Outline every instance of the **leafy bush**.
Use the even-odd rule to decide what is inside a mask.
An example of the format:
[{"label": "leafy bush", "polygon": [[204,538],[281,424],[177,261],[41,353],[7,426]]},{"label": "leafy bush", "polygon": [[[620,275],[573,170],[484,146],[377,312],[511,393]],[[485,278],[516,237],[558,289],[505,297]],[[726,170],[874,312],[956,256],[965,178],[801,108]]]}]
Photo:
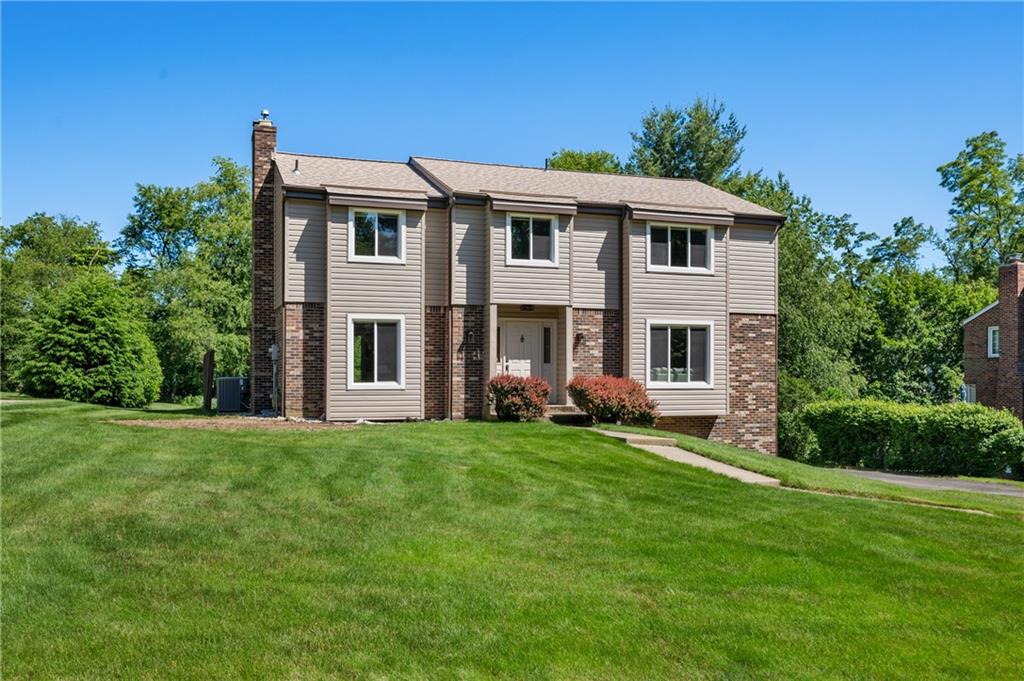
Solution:
[{"label": "leafy bush", "polygon": [[659,415],[656,402],[648,397],[645,387],[635,379],[610,376],[601,376],[592,378],[576,377],[568,384],[567,389],[569,395],[577,407],[597,422],[618,423],[637,425],[653,425]]},{"label": "leafy bush", "polygon": [[817,437],[803,419],[801,411],[780,412],[777,417],[778,433],[778,448],[780,457],[807,463],[816,461],[819,457]]},{"label": "leafy bush", "polygon": [[65,287],[29,331],[27,345],[30,350],[17,373],[23,390],[29,394],[126,407],[142,407],[158,398],[162,375],[155,350],[129,300],[112,275],[104,271],[94,271],[81,276]]},{"label": "leafy bush", "polygon": [[528,421],[543,417],[547,406],[551,386],[543,379],[538,377],[520,377],[508,374],[495,376],[487,385],[487,394],[489,403],[493,404],[498,418],[505,421]]},{"label": "leafy bush", "polygon": [[1021,443],[1024,433],[1020,422],[1010,413],[972,404],[953,403],[934,406],[911,405],[869,400],[823,402],[809,405],[802,411],[802,420],[813,431],[818,443],[817,463],[900,471],[955,475],[992,475],[1001,473],[1024,455]]}]

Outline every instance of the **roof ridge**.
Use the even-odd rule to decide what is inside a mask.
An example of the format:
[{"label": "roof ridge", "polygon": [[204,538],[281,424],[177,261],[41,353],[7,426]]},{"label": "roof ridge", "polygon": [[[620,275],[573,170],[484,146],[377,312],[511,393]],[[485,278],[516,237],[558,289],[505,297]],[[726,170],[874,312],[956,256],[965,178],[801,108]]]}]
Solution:
[{"label": "roof ridge", "polygon": [[315,154],[277,150],[276,154],[284,154],[292,156],[298,156],[310,158],[320,158],[338,160],[353,161],[373,163],[379,163],[408,166],[408,161],[400,161],[362,158],[342,156],[337,156],[321,154]]},{"label": "roof ridge", "polygon": [[415,159],[429,160],[467,164],[514,168],[518,169],[535,170],[546,172],[554,172],[575,174],[598,175],[627,178],[662,180],[670,180],[684,182],[695,182],[714,188],[694,178],[680,178],[644,175],[636,175],[628,173],[620,173],[601,171],[552,168],[505,163],[475,161],[427,156],[411,156]]}]

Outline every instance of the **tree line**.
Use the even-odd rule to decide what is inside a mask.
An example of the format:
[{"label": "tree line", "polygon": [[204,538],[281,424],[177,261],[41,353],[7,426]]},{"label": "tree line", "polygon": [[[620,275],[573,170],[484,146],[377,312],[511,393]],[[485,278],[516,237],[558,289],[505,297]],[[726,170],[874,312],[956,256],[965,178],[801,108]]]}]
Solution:
[{"label": "tree line", "polygon": [[[994,130],[969,138],[955,157],[937,169],[939,184],[951,193],[950,221],[941,232],[908,216],[899,220],[885,238],[860,227],[849,214],[835,215],[819,210],[780,173],[774,176],[741,168],[746,127],[719,102],[698,99],[685,108],[655,108],[642,117],[627,159],[604,150],[561,149],[547,160],[552,168],[696,179],[779,212],[788,218],[779,238],[779,400],[784,412],[824,398],[876,397],[899,402],[937,403],[955,400],[962,380],[961,321],[996,298],[997,268],[1011,253],[1024,251],[1024,156],[1008,154],[1004,142]],[[14,225],[1,227],[0,380],[4,388],[114,404],[143,404],[154,399],[177,401],[196,399],[201,392],[202,355],[210,347],[216,351],[219,375],[248,373],[251,279],[251,202],[248,167],[217,156],[210,177],[188,188],[137,184],[131,213],[114,243],[104,242],[97,223],[40,212]],[[923,267],[922,252],[929,245],[941,254],[942,263]]]}]

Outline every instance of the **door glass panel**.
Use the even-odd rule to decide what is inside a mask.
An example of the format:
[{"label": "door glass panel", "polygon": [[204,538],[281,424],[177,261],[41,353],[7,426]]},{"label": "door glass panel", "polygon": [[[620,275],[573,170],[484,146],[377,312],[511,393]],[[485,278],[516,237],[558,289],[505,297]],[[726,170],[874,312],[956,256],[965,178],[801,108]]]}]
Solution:
[{"label": "door glass panel", "polygon": [[691,375],[690,377],[692,381],[708,382],[708,374],[708,367],[710,354],[709,341],[709,333],[707,328],[692,328],[690,331],[690,350],[691,356],[690,361]]},{"label": "door glass panel", "polygon": [[687,368],[687,345],[688,341],[687,336],[688,329],[684,328],[673,328],[671,331],[671,356],[670,360],[671,364],[670,379],[673,382],[685,382],[689,380],[689,374]]},{"label": "door glass panel", "polygon": [[381,382],[398,382],[399,366],[398,323],[377,323],[377,380]]},{"label": "door glass panel", "polygon": [[652,265],[668,266],[668,234],[669,230],[665,228],[651,228],[650,233],[650,244],[651,248],[650,261]]},{"label": "door glass panel", "polygon": [[374,239],[375,235],[374,220],[374,214],[370,213],[356,211],[354,216],[355,228],[355,238],[354,251],[356,255],[365,256],[375,256],[375,246]]},{"label": "door glass panel", "polygon": [[676,267],[684,267],[688,266],[687,244],[687,234],[689,230],[676,229],[671,231],[671,266]]},{"label": "door glass panel", "polygon": [[551,327],[543,327],[543,364],[551,364]]},{"label": "door glass panel", "polygon": [[364,383],[374,383],[374,322],[354,322],[353,327],[353,375],[355,382]]},{"label": "door glass panel", "polygon": [[666,327],[651,327],[650,354],[650,381],[667,382],[669,379],[668,349],[669,341],[669,329]]},{"label": "door glass panel", "polygon": [[513,259],[518,259],[522,260],[529,259],[530,255],[530,226],[528,218],[521,218],[513,217],[511,220],[511,255]]},{"label": "door glass panel", "polygon": [[704,230],[690,230],[690,246],[691,266],[706,268],[709,266],[707,260],[708,248],[707,244],[708,236],[708,232]]},{"label": "door glass panel", "polygon": [[532,257],[535,260],[551,260],[551,241],[552,237],[551,230],[552,225],[550,219],[538,219],[534,218],[532,228],[533,234]]},{"label": "door glass panel", "polygon": [[399,216],[392,214],[380,214],[378,217],[378,250],[377,255],[382,256],[399,257],[399,241],[398,228]]}]

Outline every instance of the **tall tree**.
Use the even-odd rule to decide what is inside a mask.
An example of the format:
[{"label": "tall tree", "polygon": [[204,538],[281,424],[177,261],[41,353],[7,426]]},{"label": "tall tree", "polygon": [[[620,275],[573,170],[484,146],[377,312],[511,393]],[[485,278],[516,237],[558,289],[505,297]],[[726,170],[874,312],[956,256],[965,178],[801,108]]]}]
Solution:
[{"label": "tall tree", "polygon": [[136,210],[130,217],[119,244],[129,265],[124,277],[146,300],[151,332],[163,370],[162,398],[173,400],[200,393],[202,356],[207,348],[216,350],[218,371],[222,375],[243,375],[248,372],[251,268],[251,203],[247,168],[220,156],[213,161],[214,173],[209,179],[190,187],[180,188],[140,185],[135,201]]},{"label": "tall tree", "polygon": [[603,150],[595,150],[589,151],[564,148],[548,157],[548,167],[555,169],[610,173],[621,173],[623,169],[621,162],[613,153]]},{"label": "tall tree", "polygon": [[117,255],[101,237],[97,223],[63,215],[52,216],[44,213],[37,213],[12,226],[0,226],[0,274],[4,294],[0,298],[0,380],[6,385],[11,376],[11,369],[21,355],[29,321],[63,287],[89,268],[107,268],[116,263]]},{"label": "tall tree", "polygon": [[936,236],[933,229],[915,221],[912,216],[903,218],[893,226],[893,235],[881,238],[878,243],[870,247],[867,252],[871,262],[885,270],[902,272],[916,270],[919,261],[921,249],[926,243],[936,243]]},{"label": "tall tree", "polygon": [[949,212],[951,220],[944,249],[953,275],[958,279],[982,279],[995,282],[999,264],[1005,262],[1010,254],[1024,250],[1024,155],[1008,156],[1005,143],[995,131],[989,131],[968,139],[956,158],[937,169],[941,177],[941,186],[953,194],[953,204]]},{"label": "tall tree", "polygon": [[734,114],[726,112],[725,106],[717,101],[699,98],[684,110],[667,106],[663,109],[653,109],[641,120],[641,131],[632,133],[633,148],[627,168],[631,173],[654,176],[695,179],[717,186],[737,176],[739,161],[743,150],[741,143],[746,134],[746,128],[739,123]]}]

